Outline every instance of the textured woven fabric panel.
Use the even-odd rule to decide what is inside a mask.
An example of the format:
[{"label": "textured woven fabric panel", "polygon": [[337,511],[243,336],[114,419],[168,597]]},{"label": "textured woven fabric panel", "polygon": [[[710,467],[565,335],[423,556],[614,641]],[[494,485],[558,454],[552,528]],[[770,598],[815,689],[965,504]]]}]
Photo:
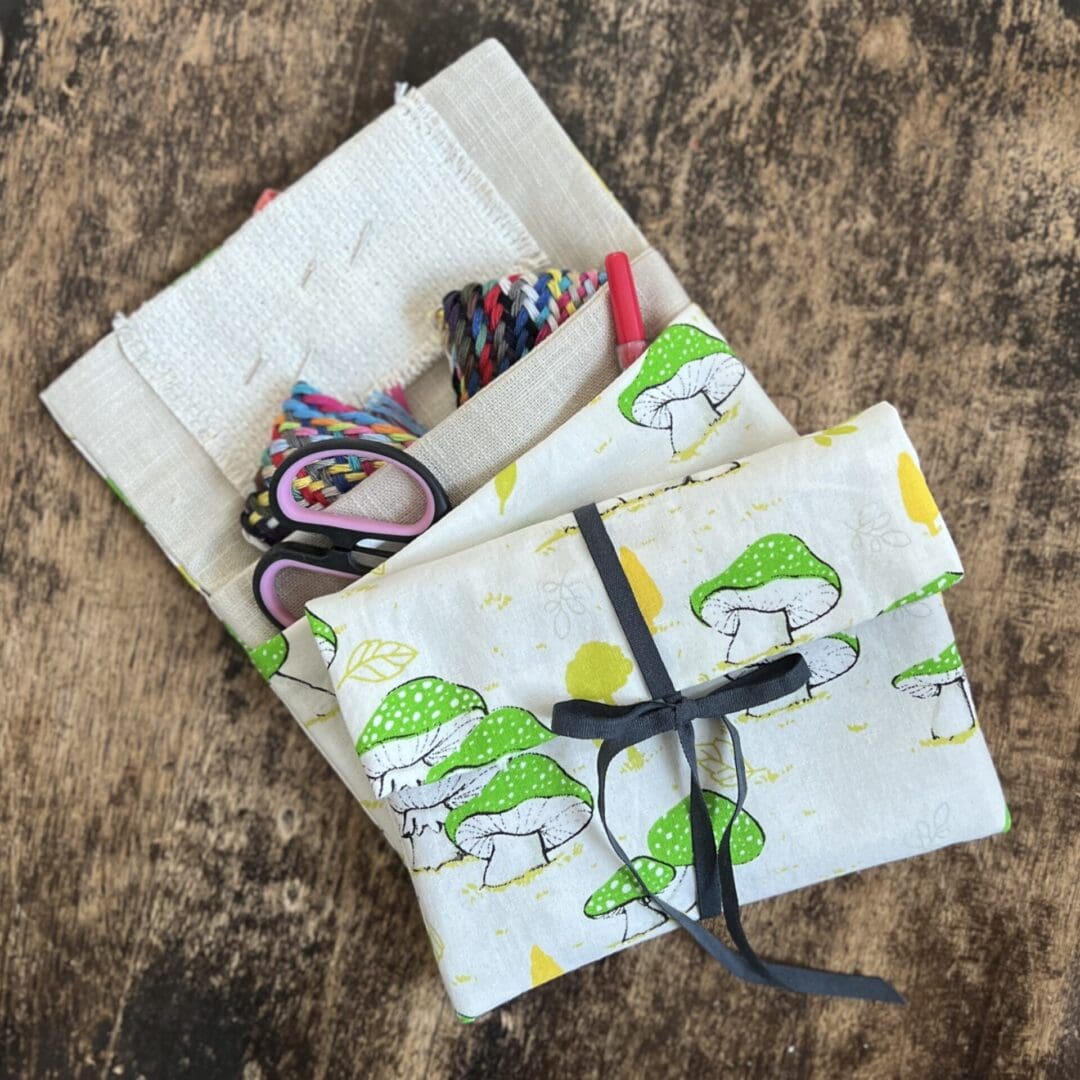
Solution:
[{"label": "textured woven fabric panel", "polygon": [[[619,374],[615,359],[615,339],[611,309],[605,286],[571,319],[514,366],[411,446],[410,453],[435,473],[454,504],[463,501],[497,473],[551,433],[596,396]],[[651,248],[633,261],[647,333],[652,338],[689,304],[685,291],[661,255]],[[412,488],[397,470],[382,470],[336,500],[334,512],[390,520],[408,520],[413,514]],[[275,632],[252,599],[250,583],[254,560],[213,596],[211,606],[247,646],[256,645]],[[324,675],[317,663],[304,677],[320,683]]]},{"label": "textured woven fabric panel", "polygon": [[[414,414],[430,427],[454,409],[450,378],[438,354],[433,315],[444,289],[462,281],[506,272],[515,262],[540,261],[547,252],[573,263],[595,266],[612,246],[637,254],[646,246],[640,232],[580,156],[504,48],[487,41],[418,89],[248,222],[210,258],[118,326],[48,388],[41,398],[84,455],[121,493],[167,553],[204,595],[213,595],[252,561],[252,550],[236,527],[241,499],[273,415],[297,372],[324,382],[323,388],[347,397],[379,382],[406,379]],[[399,252],[374,225],[363,233],[347,214],[392,186],[406,193],[434,172],[439,179],[433,190],[462,192],[465,205],[442,215],[477,221],[490,247],[453,243],[453,263],[437,269],[428,223],[419,214],[407,226],[412,243],[422,243],[416,278],[391,289]],[[338,278],[350,276],[354,252],[374,287],[359,298],[424,342],[420,351],[401,341],[375,350],[378,333],[353,310]],[[535,145],[545,146],[542,166],[502,157],[509,108],[530,129]],[[351,174],[343,162],[374,139],[400,168],[393,186],[367,164]],[[331,266],[312,266],[300,256],[309,237],[321,237]],[[395,156],[421,139],[424,170]],[[344,335],[358,334],[363,321],[363,350],[348,350]],[[552,187],[553,174],[574,179],[572,192]],[[321,336],[297,347],[300,324]],[[557,246],[571,236],[574,244],[561,253]],[[268,627],[250,627],[256,641]],[[258,339],[265,331],[267,347],[261,354]]]},{"label": "textured woven fabric panel", "polygon": [[[646,240],[497,40],[489,39],[470,51],[451,69],[454,77],[434,79],[420,89],[420,95],[432,104],[477,165],[528,230],[561,265],[582,269],[597,265],[596,251],[625,250],[632,258],[645,249]],[[479,102],[475,87],[486,88]]]},{"label": "textured woven fabric panel", "polygon": [[353,401],[391,380],[407,383],[439,357],[439,335],[432,316],[448,283],[541,264],[548,257],[444,125],[435,110],[418,96],[406,96],[279,196],[202,263],[117,326],[124,353],[238,489],[244,492],[284,387],[301,377]]},{"label": "textured woven fabric panel", "polygon": [[41,394],[44,403],[79,450],[120,493],[169,557],[204,594],[211,594],[251,561],[252,546],[243,539],[238,523],[243,499],[211,459],[120,351],[115,333],[108,335]]}]

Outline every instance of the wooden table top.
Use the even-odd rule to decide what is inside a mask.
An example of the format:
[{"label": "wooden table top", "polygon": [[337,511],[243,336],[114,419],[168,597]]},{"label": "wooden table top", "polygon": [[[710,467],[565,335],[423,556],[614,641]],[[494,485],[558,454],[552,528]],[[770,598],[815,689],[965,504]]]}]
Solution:
[{"label": "wooden table top", "polygon": [[[116,3],[55,0],[0,5],[0,363],[3,367],[0,550],[2,713],[0,805],[0,1074],[33,1076],[684,1076],[1080,1076],[1080,753],[1077,572],[1080,378],[1080,33],[1076,4],[919,4],[907,15],[878,0],[810,5],[556,0],[548,5],[377,3]],[[749,909],[750,937],[770,955],[888,975],[911,999],[906,1010],[802,999],[742,986],[706,964],[690,940],[675,934],[551,983],[470,1027],[458,1024],[440,986],[405,871],[224,630],[50,420],[35,395],[108,329],[113,311],[134,309],[240,225],[262,187],[287,185],[390,103],[394,79],[421,82],[487,35],[500,36],[586,154],[801,430],[812,430],[887,397],[902,411],[969,572],[948,603],[1014,821],[1012,833],[836,880]]]}]

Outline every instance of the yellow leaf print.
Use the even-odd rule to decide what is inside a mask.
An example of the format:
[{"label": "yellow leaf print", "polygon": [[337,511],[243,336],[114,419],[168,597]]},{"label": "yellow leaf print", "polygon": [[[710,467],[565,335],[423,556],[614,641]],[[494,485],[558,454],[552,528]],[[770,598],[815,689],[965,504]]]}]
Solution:
[{"label": "yellow leaf print", "polygon": [[495,475],[493,482],[499,501],[499,513],[501,517],[504,513],[507,502],[514,489],[517,478],[517,462],[513,462]]},{"label": "yellow leaf print", "polygon": [[580,698],[614,704],[614,695],[627,681],[634,665],[618,646],[594,640],[582,645],[567,666],[565,676],[567,690],[571,697]]},{"label": "yellow leaf print", "polygon": [[406,644],[391,640],[369,639],[357,644],[350,654],[342,677],[338,684],[339,689],[346,681],[352,680],[369,683],[383,682],[395,678],[417,657],[417,650]]},{"label": "yellow leaf print", "polygon": [[833,437],[855,433],[858,429],[854,425],[848,424],[842,424],[822,431],[817,433],[813,436],[815,442],[822,446],[827,447],[831,446]]},{"label": "yellow leaf print", "polygon": [[553,979],[564,973],[562,968],[556,961],[537,946],[533,945],[530,954],[531,985],[535,987]]},{"label": "yellow leaf print", "polygon": [[651,634],[656,634],[658,631],[654,621],[662,609],[664,602],[662,594],[635,553],[629,547],[623,546],[619,548],[619,559],[624,573],[631,586],[636,601]]},{"label": "yellow leaf print", "polygon": [[941,528],[935,523],[940,514],[926,481],[918,466],[909,454],[905,452],[899,454],[897,476],[905,509],[912,522],[926,526],[931,537],[937,535]]}]

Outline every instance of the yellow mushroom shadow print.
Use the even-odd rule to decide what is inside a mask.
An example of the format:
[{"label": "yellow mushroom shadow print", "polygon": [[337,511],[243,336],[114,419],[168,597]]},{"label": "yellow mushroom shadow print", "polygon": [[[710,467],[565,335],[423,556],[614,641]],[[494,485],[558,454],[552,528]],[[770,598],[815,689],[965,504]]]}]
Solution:
[{"label": "yellow mushroom shadow print", "polygon": [[650,575],[633,550],[626,546],[621,546],[618,551],[619,560],[624,573],[631,587],[635,600],[651,634],[655,635],[658,631],[655,620],[662,610],[664,602],[663,596]]},{"label": "yellow mushroom shadow print", "polygon": [[940,528],[936,523],[940,515],[938,508],[919,467],[908,453],[903,452],[898,457],[897,477],[904,506],[910,520],[926,527],[930,536],[935,536],[940,532]]},{"label": "yellow mushroom shadow print", "polygon": [[593,640],[582,645],[566,667],[565,682],[570,697],[614,704],[614,695],[626,684],[635,665],[617,645]]},{"label": "yellow mushroom shadow print", "polygon": [[532,987],[536,987],[553,979],[564,973],[564,969],[549,955],[542,950],[538,945],[533,945],[530,952],[530,979]]},{"label": "yellow mushroom shadow print", "polygon": [[729,639],[726,660],[733,663],[746,661],[793,642],[793,632],[819,619],[837,604],[841,595],[841,582],[835,570],[816,556],[802,540],[795,535],[778,533],[764,536],[750,545],[719,575],[700,584],[691,594],[690,605],[695,617]]},{"label": "yellow mushroom shadow print", "polygon": [[842,436],[856,433],[858,428],[850,424],[842,424],[818,432],[813,435],[814,441],[819,445],[825,447],[831,447],[834,438]]},{"label": "yellow mushroom shadow print", "polygon": [[724,340],[688,324],[675,324],[662,331],[645,352],[638,365],[636,377],[622,391],[618,400],[619,410],[627,420],[639,426],[667,431],[673,454],[683,454],[699,441],[708,428],[723,416],[722,407],[744,378],[745,368]]},{"label": "yellow mushroom shadow print", "polygon": [[499,515],[503,516],[508,501],[514,489],[517,479],[517,465],[515,461],[497,473],[493,480],[493,484],[499,503]]},{"label": "yellow mushroom shadow print", "polygon": [[[620,931],[620,941],[625,942],[662,926],[667,920],[666,913],[649,903],[650,892],[670,906],[688,914],[696,908],[696,879],[692,869],[694,860],[689,795],[653,823],[647,834],[648,855],[631,859],[632,871],[624,864],[590,896],[583,907],[587,918],[610,920]],[[765,844],[764,832],[758,822],[743,809],[734,825],[730,839],[732,862],[737,865],[749,862],[759,856]],[[735,810],[735,803],[719,793],[705,788],[703,792],[715,840],[718,845]]]}]

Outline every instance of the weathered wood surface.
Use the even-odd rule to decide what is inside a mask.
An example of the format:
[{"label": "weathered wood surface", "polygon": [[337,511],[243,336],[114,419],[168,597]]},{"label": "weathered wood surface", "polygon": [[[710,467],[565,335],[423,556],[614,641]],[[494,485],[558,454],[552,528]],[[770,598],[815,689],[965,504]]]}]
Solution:
[{"label": "weathered wood surface", "polygon": [[[1077,615],[1080,52],[1077,4],[738,3],[430,4],[42,0],[0,6],[8,45],[0,82],[0,362],[3,366],[0,561],[2,712],[0,1072],[28,1076],[502,1076],[1080,1076],[1080,872]],[[970,572],[949,603],[1016,824],[1011,834],[833,882],[751,909],[751,937],[775,955],[889,974],[912,998],[906,1011],[796,999],[742,987],[701,962],[691,942],[674,935],[555,982],[471,1027],[458,1026],[440,988],[404,871],[223,630],[46,416],[34,395],[107,329],[112,311],[136,307],[241,223],[262,186],[291,181],[389,103],[393,79],[423,80],[487,34],[501,36],[580,145],[803,430],[889,397],[904,413]]]}]

